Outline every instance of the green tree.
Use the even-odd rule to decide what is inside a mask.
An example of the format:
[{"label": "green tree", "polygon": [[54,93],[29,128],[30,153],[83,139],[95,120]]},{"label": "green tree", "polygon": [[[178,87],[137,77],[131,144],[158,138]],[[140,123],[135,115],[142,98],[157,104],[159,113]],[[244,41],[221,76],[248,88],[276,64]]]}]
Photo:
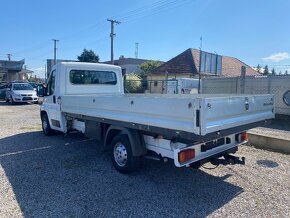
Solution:
[{"label": "green tree", "polygon": [[267,64],[264,69],[264,75],[269,75],[269,70]]},{"label": "green tree", "polygon": [[288,70],[286,70],[285,73],[285,75],[288,75]]},{"label": "green tree", "polygon": [[159,61],[148,61],[146,62],[145,62],[140,65],[139,64],[140,69],[142,69],[144,71],[145,75],[146,75],[151,72],[155,71],[162,63]]},{"label": "green tree", "polygon": [[92,50],[90,50],[84,49],[80,56],[77,57],[77,59],[81,62],[90,62],[95,63],[99,62],[99,56],[95,54],[96,53]]},{"label": "green tree", "polygon": [[136,93],[143,92],[142,89],[142,80],[140,76],[136,74],[126,74],[125,87],[125,92],[130,93]]},{"label": "green tree", "polygon": [[276,75],[276,72],[274,68],[271,70],[272,75]]}]

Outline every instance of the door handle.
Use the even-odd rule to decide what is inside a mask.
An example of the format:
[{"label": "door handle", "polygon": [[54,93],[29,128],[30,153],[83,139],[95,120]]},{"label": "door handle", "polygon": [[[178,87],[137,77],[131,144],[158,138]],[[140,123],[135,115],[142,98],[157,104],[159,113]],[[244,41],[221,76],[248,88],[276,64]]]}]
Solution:
[{"label": "door handle", "polygon": [[56,102],[56,98],[54,94],[53,96],[53,102],[55,105]]}]

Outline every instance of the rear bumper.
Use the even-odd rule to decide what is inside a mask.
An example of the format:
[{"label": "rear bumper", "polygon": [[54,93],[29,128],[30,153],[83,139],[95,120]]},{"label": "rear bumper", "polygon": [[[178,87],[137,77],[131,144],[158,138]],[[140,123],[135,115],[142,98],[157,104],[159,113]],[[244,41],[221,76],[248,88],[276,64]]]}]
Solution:
[{"label": "rear bumper", "polygon": [[[202,143],[190,146],[185,148],[179,149],[175,149],[174,152],[174,163],[176,167],[190,166],[194,163],[197,163],[201,165],[204,163],[208,162],[210,159],[220,157],[228,153],[233,153],[238,150],[238,146],[242,144],[244,144],[248,141],[239,142],[235,142],[235,135],[229,135],[231,136],[227,136],[231,139],[231,143],[226,144],[226,142],[222,145],[216,146],[218,147],[211,148],[205,151],[202,151],[202,146],[206,143]],[[194,149],[195,151],[195,157],[183,163],[179,163],[179,153],[184,150],[188,150],[186,149]]]}]

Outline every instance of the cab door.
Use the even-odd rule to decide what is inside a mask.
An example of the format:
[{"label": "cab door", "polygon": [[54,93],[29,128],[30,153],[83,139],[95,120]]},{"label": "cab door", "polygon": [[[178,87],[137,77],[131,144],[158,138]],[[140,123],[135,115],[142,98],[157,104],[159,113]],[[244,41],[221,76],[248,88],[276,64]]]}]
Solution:
[{"label": "cab door", "polygon": [[45,105],[45,111],[47,112],[49,121],[51,128],[57,130],[62,131],[63,129],[61,122],[61,109],[60,105],[59,86],[57,84],[59,80],[58,77],[56,70],[53,70],[50,75],[47,84],[46,92],[46,96],[44,99],[43,105]]}]

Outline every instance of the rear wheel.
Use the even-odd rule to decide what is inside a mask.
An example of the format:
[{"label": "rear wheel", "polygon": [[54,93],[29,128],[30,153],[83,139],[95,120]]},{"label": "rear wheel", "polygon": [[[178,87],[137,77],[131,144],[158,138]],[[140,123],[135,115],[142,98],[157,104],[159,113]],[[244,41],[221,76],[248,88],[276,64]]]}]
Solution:
[{"label": "rear wheel", "polygon": [[112,152],[111,152],[113,164],[116,169],[120,172],[126,174],[134,171],[138,169],[140,162],[140,157],[134,157],[132,151],[132,147],[127,136],[125,135],[118,135],[113,139],[112,144]]},{"label": "rear wheel", "polygon": [[42,122],[42,126],[43,132],[46,136],[49,136],[53,134],[53,131],[50,126],[47,114],[43,114],[41,117]]}]

